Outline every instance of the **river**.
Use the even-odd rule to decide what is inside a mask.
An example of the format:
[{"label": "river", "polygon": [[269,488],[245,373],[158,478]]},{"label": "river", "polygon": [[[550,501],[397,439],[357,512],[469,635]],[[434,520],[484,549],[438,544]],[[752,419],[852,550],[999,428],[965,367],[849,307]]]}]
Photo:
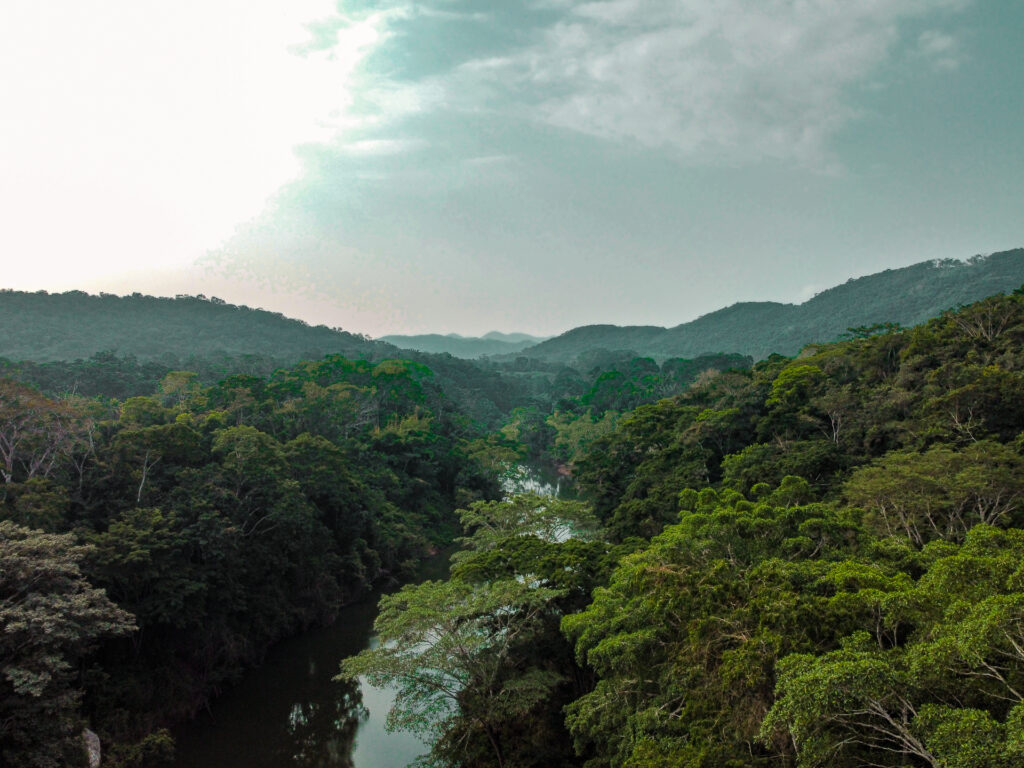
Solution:
[{"label": "river", "polygon": [[[346,683],[332,681],[342,658],[355,654],[374,642],[372,627],[382,590],[378,589],[340,611],[336,623],[281,642],[272,649],[261,666],[246,673],[240,682],[215,700],[209,710],[176,731],[177,751],[176,768],[402,768],[428,749],[418,738],[406,732],[388,733],[383,726],[394,697],[394,689],[377,689],[364,682]],[[421,579],[444,579],[448,572],[450,550],[424,561],[420,574]]]},{"label": "river", "polygon": [[[375,643],[372,628],[382,590],[376,589],[357,602],[342,609],[335,623],[281,642],[272,649],[261,666],[246,673],[238,684],[213,701],[209,710],[175,731],[177,750],[176,768],[403,768],[430,748],[408,732],[388,733],[383,725],[394,698],[394,689],[377,689],[361,680],[355,683],[334,682],[341,660]],[[506,493],[532,492],[558,496],[565,493],[565,481],[554,473],[522,468],[504,484]],[[448,576],[450,550],[426,560],[420,570],[419,579],[444,579]]]}]

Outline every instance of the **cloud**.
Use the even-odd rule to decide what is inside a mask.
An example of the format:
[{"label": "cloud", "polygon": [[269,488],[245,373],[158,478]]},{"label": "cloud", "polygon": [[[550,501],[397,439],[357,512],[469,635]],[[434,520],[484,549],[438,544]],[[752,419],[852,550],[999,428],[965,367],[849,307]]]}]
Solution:
[{"label": "cloud", "polygon": [[[582,2],[535,0],[519,9],[524,26],[519,45],[466,58],[446,71],[429,77],[384,81],[368,97],[382,122],[396,122],[412,114],[441,110],[469,113],[492,112],[587,135],[670,151],[683,161],[732,164],[780,161],[821,170],[836,166],[829,144],[838,131],[861,114],[853,94],[882,69],[903,38],[903,25],[964,8],[968,0],[806,0],[606,0]],[[956,40],[942,32],[926,31],[917,39],[917,50],[938,69],[954,69],[960,59]],[[429,4],[416,14],[406,5],[390,9],[397,24],[416,24],[415,16],[441,12]],[[408,35],[396,35],[394,42],[408,41]]]},{"label": "cloud", "polygon": [[488,155],[486,156],[478,156],[467,158],[464,162],[468,165],[480,167],[490,167],[509,164],[515,162],[515,158],[509,155]]},{"label": "cloud", "polygon": [[[327,57],[359,44],[333,139],[304,145],[298,153],[303,173],[276,196],[263,215],[245,225],[203,262],[212,269],[326,296],[361,295],[357,308],[421,307],[429,326],[433,312],[462,317],[516,303],[507,287],[527,278],[552,285],[572,274],[602,275],[595,290],[629,281],[617,271],[635,273],[642,258],[682,261],[679,232],[717,248],[719,240],[703,234],[704,218],[715,219],[729,204],[675,206],[676,201],[703,199],[702,180],[716,178],[701,167],[680,175],[678,166],[757,167],[732,189],[744,198],[746,179],[760,179],[747,198],[754,222],[745,231],[779,231],[761,195],[771,193],[774,175],[798,169],[827,173],[842,168],[835,138],[862,115],[870,87],[892,81],[891,63],[933,66],[958,48],[938,34],[923,34],[969,0],[501,0],[480,13],[478,0],[375,0],[364,8],[346,0],[337,19],[323,19],[311,28],[306,56]],[[743,242],[742,227],[724,227],[724,240]],[[628,165],[635,189],[620,183]],[[665,228],[674,216],[685,221],[677,228]],[[542,288],[531,282],[527,293],[539,296]],[[727,200],[721,189],[706,199]]]},{"label": "cloud", "polygon": [[426,141],[418,139],[365,139],[348,142],[342,146],[342,150],[348,154],[361,156],[388,155],[402,154],[420,149],[429,145]]},{"label": "cloud", "polygon": [[537,105],[542,119],[554,125],[587,134],[670,149],[689,160],[734,163],[780,160],[821,169],[833,164],[828,141],[859,113],[847,91],[880,69],[899,39],[899,22],[954,4],[938,2],[929,5],[913,0],[852,3],[837,0],[797,3],[774,0],[727,0],[679,2],[668,0],[612,0],[576,4],[569,15],[545,33],[542,42],[518,57],[516,63],[527,82],[556,91]]},{"label": "cloud", "polygon": [[931,29],[921,33],[917,41],[916,55],[929,61],[936,71],[953,71],[959,69],[964,55],[962,51],[958,40],[952,36],[939,30]]}]

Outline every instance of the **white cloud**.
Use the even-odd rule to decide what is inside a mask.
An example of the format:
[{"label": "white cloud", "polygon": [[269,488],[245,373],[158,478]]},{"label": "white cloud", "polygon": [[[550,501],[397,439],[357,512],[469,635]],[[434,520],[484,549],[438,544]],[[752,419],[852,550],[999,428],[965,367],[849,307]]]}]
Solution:
[{"label": "white cloud", "polygon": [[361,139],[347,142],[342,144],[342,151],[348,154],[364,156],[391,155],[405,153],[428,147],[428,142],[417,139]]},{"label": "white cloud", "polygon": [[951,71],[959,69],[963,58],[963,54],[958,40],[952,36],[939,30],[930,29],[921,33],[917,42],[916,54],[928,60],[937,71]]},{"label": "white cloud", "polygon": [[811,283],[812,284],[806,284],[801,287],[793,303],[801,304],[811,299],[828,286]]},{"label": "white cloud", "polygon": [[847,96],[847,88],[865,80],[885,62],[900,36],[899,25],[903,20],[960,5],[956,2],[814,0],[800,3],[784,0],[610,0],[576,4],[570,17],[547,32],[542,43],[519,57],[519,67],[527,79],[562,91],[540,103],[541,114],[549,123],[585,133],[674,149],[686,158],[741,162],[775,159],[818,168],[830,166],[829,139],[858,112]]},{"label": "white cloud", "polygon": [[[546,1],[533,6],[562,11],[560,20],[539,32],[532,44],[511,52],[469,60],[445,74],[416,82],[392,83],[378,91],[378,120],[388,122],[435,109],[506,112],[580,133],[670,150],[689,161],[733,164],[777,160],[825,171],[836,166],[829,140],[860,113],[850,93],[877,75],[903,38],[902,25],[964,7],[970,0],[607,0],[582,2]],[[924,32],[916,45],[938,68],[952,68],[958,60],[956,41],[940,32]]]}]

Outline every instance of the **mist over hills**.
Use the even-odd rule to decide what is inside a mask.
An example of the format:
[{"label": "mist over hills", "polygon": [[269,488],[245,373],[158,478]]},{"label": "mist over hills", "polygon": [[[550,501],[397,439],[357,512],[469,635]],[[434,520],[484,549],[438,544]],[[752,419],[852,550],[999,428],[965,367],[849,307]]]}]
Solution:
[{"label": "mist over hills", "polygon": [[850,280],[818,294],[800,305],[771,302],[740,302],[676,327],[591,325],[579,327],[523,351],[523,355],[547,361],[570,362],[583,353],[597,348],[634,351],[637,355],[663,359],[673,357],[692,358],[711,352],[733,352],[762,359],[773,353],[795,355],[805,344],[838,340],[849,328],[893,322],[905,327],[915,326],[947,310],[991,295],[1010,292],[1024,284],[1024,249],[1016,249],[965,260],[927,261]]},{"label": "mist over hills", "polygon": [[507,333],[496,331],[492,331],[485,334],[480,338],[491,340],[497,340],[511,343],[526,342],[539,343],[548,339],[551,336],[539,337],[525,333],[517,332]]}]

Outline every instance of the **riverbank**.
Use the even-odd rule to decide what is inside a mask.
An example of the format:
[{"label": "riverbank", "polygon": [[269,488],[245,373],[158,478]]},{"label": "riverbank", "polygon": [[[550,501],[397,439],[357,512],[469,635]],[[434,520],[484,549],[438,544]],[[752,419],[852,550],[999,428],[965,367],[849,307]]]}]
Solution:
[{"label": "riverbank", "polygon": [[[237,684],[212,702],[207,711],[174,731],[177,744],[174,768],[402,768],[427,749],[416,737],[408,733],[387,733],[384,723],[394,697],[394,690],[374,688],[365,683],[334,682],[341,659],[363,650],[373,642],[372,628],[379,598],[390,589],[379,587],[341,610],[335,623],[283,641],[270,650],[263,665],[248,672]],[[449,547],[424,560],[415,580],[446,579],[453,547]]]}]

